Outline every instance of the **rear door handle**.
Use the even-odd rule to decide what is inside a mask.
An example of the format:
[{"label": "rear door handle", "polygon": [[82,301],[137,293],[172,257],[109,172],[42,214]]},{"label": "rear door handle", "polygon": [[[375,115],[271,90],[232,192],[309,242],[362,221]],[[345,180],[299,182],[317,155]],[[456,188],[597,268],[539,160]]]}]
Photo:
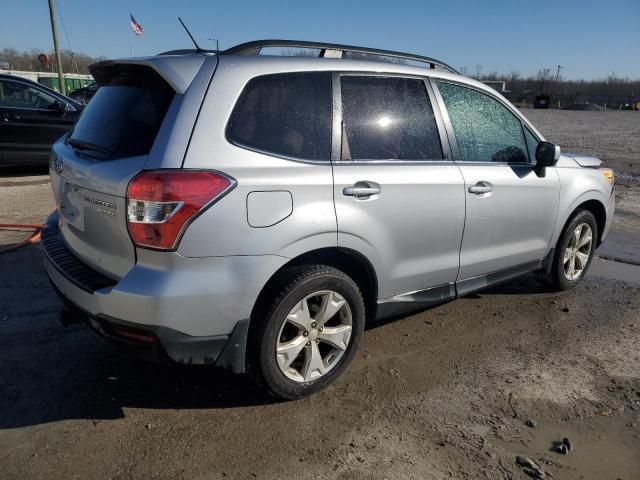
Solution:
[{"label": "rear door handle", "polygon": [[484,194],[489,193],[493,191],[492,185],[487,182],[478,182],[477,184],[468,188],[468,192],[475,194]]},{"label": "rear door handle", "polygon": [[358,181],[354,185],[345,187],[343,189],[343,194],[346,196],[352,196],[358,199],[368,198],[373,195],[381,194],[381,187],[377,184],[373,182],[365,181]]}]

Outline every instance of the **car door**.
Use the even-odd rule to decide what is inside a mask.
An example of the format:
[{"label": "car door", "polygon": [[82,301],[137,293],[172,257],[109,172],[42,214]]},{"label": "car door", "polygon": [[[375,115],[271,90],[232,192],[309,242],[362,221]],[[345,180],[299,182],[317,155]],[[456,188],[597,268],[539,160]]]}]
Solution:
[{"label": "car door", "polygon": [[334,140],[333,151],[334,197],[338,227],[338,245],[361,253],[372,262],[378,277],[379,311],[395,302],[409,304],[438,302],[454,295],[453,283],[457,276],[464,218],[464,185],[460,171],[450,159],[440,117],[434,112],[431,89],[424,79],[374,74],[341,73],[334,75]]},{"label": "car door", "polygon": [[466,202],[466,220],[460,255],[459,294],[536,267],[547,254],[556,219],[559,199],[559,179],[554,167],[542,171],[535,169],[535,150],[538,140],[506,104],[486,92],[447,81],[432,82],[443,105],[442,109],[454,157],[464,177]]},{"label": "car door", "polygon": [[0,82],[0,149],[3,153],[3,162],[13,164],[46,163],[51,146],[56,140],[73,126],[77,115],[72,106],[57,98],[43,89],[24,81],[2,78]]}]

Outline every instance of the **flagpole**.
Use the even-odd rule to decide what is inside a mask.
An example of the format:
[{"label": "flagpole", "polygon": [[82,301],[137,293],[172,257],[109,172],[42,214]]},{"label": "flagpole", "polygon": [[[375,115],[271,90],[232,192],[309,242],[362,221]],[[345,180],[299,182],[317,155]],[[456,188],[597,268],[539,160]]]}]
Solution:
[{"label": "flagpole", "polygon": [[133,31],[131,27],[131,26],[129,27],[130,33],[130,56],[133,56]]}]

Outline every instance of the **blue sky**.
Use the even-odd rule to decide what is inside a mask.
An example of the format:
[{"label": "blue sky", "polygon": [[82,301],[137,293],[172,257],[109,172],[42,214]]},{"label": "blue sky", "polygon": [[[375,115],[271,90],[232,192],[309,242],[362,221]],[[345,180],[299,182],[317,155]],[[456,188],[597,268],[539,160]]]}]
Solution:
[{"label": "blue sky", "polygon": [[[206,38],[219,37],[222,48],[244,41],[263,38],[279,38],[326,41],[408,51],[439,58],[457,68],[466,66],[471,74],[482,64],[482,73],[519,71],[524,76],[534,74],[541,68],[555,69],[558,64],[565,66],[562,73],[565,78],[601,78],[612,74],[640,79],[640,0],[576,0],[446,1],[430,2],[426,0],[366,1],[264,1],[259,2],[216,0],[58,0],[60,46],[97,56],[120,57],[129,55],[129,34],[128,15],[130,10],[145,30],[144,38],[134,38],[134,54],[148,55],[171,49],[189,47],[190,43],[178,23],[177,15],[183,18],[203,47],[216,47]],[[46,0],[2,0],[2,26],[0,30],[0,47],[51,49],[52,41]]]}]

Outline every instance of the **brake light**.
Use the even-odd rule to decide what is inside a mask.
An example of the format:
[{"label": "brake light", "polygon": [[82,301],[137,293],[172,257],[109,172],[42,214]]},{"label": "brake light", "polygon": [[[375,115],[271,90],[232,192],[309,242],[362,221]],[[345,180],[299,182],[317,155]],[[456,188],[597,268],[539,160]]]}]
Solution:
[{"label": "brake light", "polygon": [[166,250],[175,249],[183,232],[192,220],[204,209],[234,186],[235,180],[220,173],[205,171],[167,170],[142,172],[130,181],[127,191],[127,222],[129,234],[136,246]]}]

